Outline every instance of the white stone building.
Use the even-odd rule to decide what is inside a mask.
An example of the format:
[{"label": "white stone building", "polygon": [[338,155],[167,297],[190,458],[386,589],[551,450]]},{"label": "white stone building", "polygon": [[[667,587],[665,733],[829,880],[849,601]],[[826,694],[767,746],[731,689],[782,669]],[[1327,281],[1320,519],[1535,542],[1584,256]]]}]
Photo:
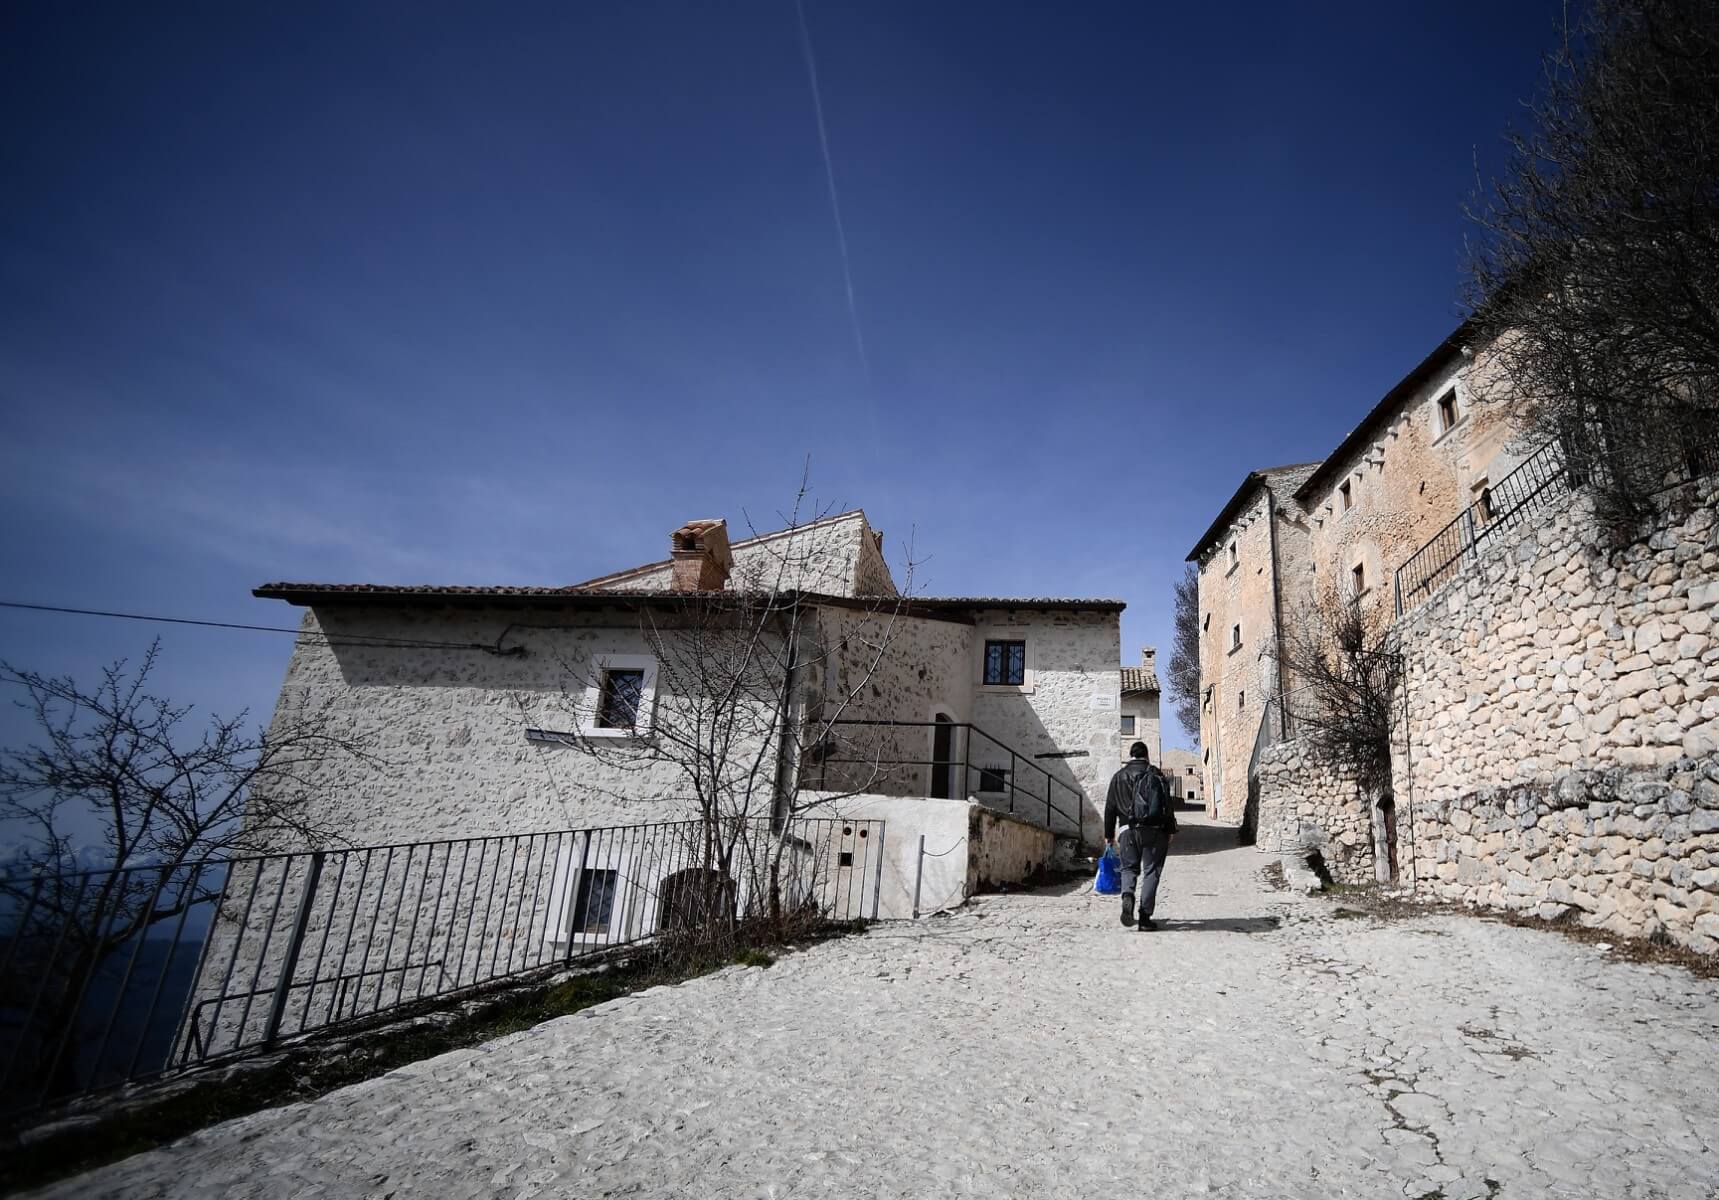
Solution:
[{"label": "white stone building", "polygon": [[[862,648],[886,621],[893,623],[889,651],[844,719],[900,723],[888,737],[894,768],[865,789],[884,794],[973,800],[1091,840],[1104,785],[1118,755],[1120,600],[898,597],[876,533],[858,510],[728,545],[723,522],[693,522],[674,532],[672,558],[569,586],[495,587],[271,582],[254,593],[303,608],[302,631],[280,692],[277,720],[306,707],[328,707],[373,741],[383,762],[332,766],[312,784],[319,813],[353,843],[623,824],[691,815],[684,779],[664,763],[626,771],[587,749],[595,739],[649,740],[679,711],[652,647],[671,637],[697,599],[749,586],[799,591],[811,616],[794,635],[806,643],[782,684],[809,720],[865,665]],[[838,786],[828,762],[795,763],[800,787]],[[773,651],[792,661],[774,630]]]}]

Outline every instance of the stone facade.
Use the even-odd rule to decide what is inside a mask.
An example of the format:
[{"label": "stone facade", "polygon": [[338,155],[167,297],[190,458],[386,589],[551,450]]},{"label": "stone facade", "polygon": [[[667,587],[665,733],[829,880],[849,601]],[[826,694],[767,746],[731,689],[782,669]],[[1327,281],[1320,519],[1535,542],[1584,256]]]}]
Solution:
[{"label": "stone facade", "polygon": [[1201,734],[1209,805],[1219,819],[1240,824],[1246,807],[1248,767],[1267,704],[1276,691],[1275,671],[1267,653],[1279,627],[1281,582],[1286,568],[1293,572],[1306,555],[1307,524],[1290,499],[1318,464],[1306,464],[1251,473],[1190,557],[1198,559],[1201,679]]},{"label": "stone facade", "polygon": [[[895,595],[897,590],[881,551],[881,533],[871,529],[863,510],[854,510],[803,525],[797,529],[757,535],[732,543],[732,587],[741,585],[768,590],[802,590],[834,595]],[[586,581],[577,587],[630,592],[647,592],[670,589],[674,579],[673,558]]]},{"label": "stone facade", "polygon": [[1705,873],[1716,821],[1708,802],[1719,794],[1709,777],[1719,745],[1719,640],[1713,636],[1713,606],[1719,603],[1719,481],[1711,477],[1662,495],[1657,518],[1622,550],[1609,550],[1582,494],[1499,537],[1444,591],[1398,623],[1408,673],[1403,752],[1394,756],[1395,793],[1411,802],[1400,814],[1412,836],[1417,879],[1443,897],[1513,907],[1575,905],[1582,921],[1641,936],[1662,927],[1677,941],[1712,950],[1713,922],[1696,923],[1716,902]]},{"label": "stone facade", "polygon": [[1176,796],[1185,802],[1204,804],[1205,800],[1203,767],[1200,755],[1190,750],[1172,748],[1163,751],[1162,760],[1156,759],[1173,783]]},{"label": "stone facade", "polygon": [[[616,742],[662,739],[696,718],[700,700],[658,654],[691,660],[703,652],[696,636],[709,614],[687,604],[685,586],[707,587],[720,574],[731,591],[758,577],[759,562],[812,564],[842,588],[805,605],[791,654],[785,628],[764,634],[764,661],[794,666],[783,682],[797,719],[873,722],[841,730],[851,763],[783,763],[808,786],[902,795],[974,797],[984,804],[1095,837],[1104,787],[1117,754],[1119,602],[916,599],[897,604],[875,534],[858,511],[796,532],[726,545],[720,521],[690,522],[674,534],[675,560],[566,589],[452,589],[279,584],[258,591],[307,607],[276,710],[277,724],[315,708],[375,748],[374,761],[332,761],[306,775],[316,819],[355,844],[627,824],[695,815],[688,779],[675,763],[593,751],[593,720],[605,666],[643,671],[638,731]],[[1022,643],[1025,671],[1020,684],[984,683],[986,641]],[[730,758],[775,763],[780,752],[742,734]],[[732,570],[681,561],[706,544],[732,555]],[[648,591],[639,580],[654,573],[670,586],[681,567],[683,591]],[[768,815],[775,774],[765,771],[754,813]],[[936,721],[960,727],[940,744]],[[778,695],[778,684],[766,679],[758,694]]]},{"label": "stone facade", "polygon": [[[1416,796],[1441,801],[1476,787],[1544,779],[1577,767],[1661,765],[1683,755],[1704,756],[1719,748],[1719,640],[1713,636],[1713,605],[1719,601],[1719,531],[1714,527],[1719,480],[1710,478],[1665,495],[1656,524],[1624,550],[1608,552],[1583,494],[1503,534],[1445,591],[1397,623],[1409,681],[1408,731]],[[1397,771],[1407,782],[1411,766],[1404,762]]]},{"label": "stone facade", "polygon": [[1623,936],[1664,938],[1707,953],[1719,951],[1719,757],[1679,758],[1651,769],[1616,768],[1569,772],[1558,778],[1480,790],[1413,806],[1412,845],[1417,882],[1441,898],[1491,907],[1531,911],[1545,919],[1572,918]]},{"label": "stone facade", "polygon": [[1353,777],[1318,761],[1301,738],[1282,742],[1263,750],[1257,762],[1255,785],[1258,791],[1257,846],[1263,852],[1304,858],[1316,852],[1332,879],[1343,884],[1371,883],[1377,876],[1373,807],[1359,791]]},{"label": "stone facade", "polygon": [[1467,507],[1478,503],[1483,489],[1507,475],[1521,460],[1513,441],[1518,417],[1488,384],[1484,352],[1477,361],[1466,358],[1449,343],[1399,389],[1391,405],[1349,439],[1298,489],[1295,499],[1308,518],[1309,552],[1299,571],[1285,572],[1286,591],[1302,603],[1333,585],[1341,596],[1372,595],[1393,608],[1394,571]]},{"label": "stone facade", "polygon": [[1145,743],[1153,763],[1161,762],[1161,690],[1156,670],[1156,652],[1154,647],[1142,647],[1140,666],[1124,666],[1121,671],[1121,703],[1118,730],[1120,757],[1125,760],[1134,741]]}]

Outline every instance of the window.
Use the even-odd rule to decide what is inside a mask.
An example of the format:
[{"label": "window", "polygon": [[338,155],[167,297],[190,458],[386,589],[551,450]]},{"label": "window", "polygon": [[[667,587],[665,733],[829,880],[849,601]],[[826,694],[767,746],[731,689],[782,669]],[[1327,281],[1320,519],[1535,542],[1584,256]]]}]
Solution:
[{"label": "window", "polygon": [[1025,678],[1025,641],[986,641],[985,646],[984,670],[983,681],[985,685],[1024,686]]},{"label": "window", "polygon": [[1194,769],[1191,765],[1186,768],[1186,774],[1190,777],[1194,775]]},{"label": "window", "polygon": [[1365,567],[1363,563],[1357,563],[1351,570],[1352,595],[1359,598],[1366,590]]},{"label": "window", "polygon": [[1341,501],[1341,507],[1343,511],[1347,511],[1352,508],[1353,504],[1352,483],[1346,480],[1341,484],[1339,489]]},{"label": "window", "polygon": [[1136,727],[1136,717],[1133,715],[1123,715],[1120,719],[1120,732],[1122,736],[1134,736]]},{"label": "window", "polygon": [[1245,709],[1245,691],[1240,691],[1238,694],[1238,709]]},{"label": "window", "polygon": [[1439,427],[1438,433],[1446,432],[1456,424],[1458,417],[1456,391],[1454,387],[1442,395],[1437,402],[1437,408]]},{"label": "window", "polygon": [[596,723],[600,728],[632,730],[637,726],[644,692],[645,671],[639,669],[606,669],[602,675]]},{"label": "window", "polygon": [[1242,643],[1241,627],[1239,623],[1232,626],[1231,650],[1240,649]]},{"label": "window", "polygon": [[586,935],[607,933],[614,913],[619,877],[618,871],[610,869],[588,869],[581,872],[573,920],[573,933]]},{"label": "window", "polygon": [[979,772],[978,790],[983,793],[1002,793],[1008,791],[1008,783],[1009,769],[1000,767],[980,767]]},{"label": "window", "polygon": [[1202,633],[1209,630],[1210,617],[1211,613],[1207,612],[1202,619]]},{"label": "window", "polygon": [[1236,542],[1230,542],[1228,549],[1228,563],[1230,567],[1234,567],[1239,564],[1238,550],[1238,546]]}]

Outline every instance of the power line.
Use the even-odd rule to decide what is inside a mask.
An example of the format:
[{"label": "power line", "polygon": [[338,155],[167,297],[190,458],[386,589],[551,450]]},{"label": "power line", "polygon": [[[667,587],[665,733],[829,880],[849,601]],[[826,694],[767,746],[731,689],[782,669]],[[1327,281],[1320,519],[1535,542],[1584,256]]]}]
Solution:
[{"label": "power line", "polygon": [[474,642],[464,643],[379,635],[349,634],[334,635],[309,633],[297,628],[268,626],[197,619],[27,603],[0,600],[0,608],[65,615],[72,615],[233,630],[287,634],[318,641],[331,646],[341,645],[423,649],[475,650],[493,654],[515,655],[524,652],[519,648],[504,650],[495,645]]}]

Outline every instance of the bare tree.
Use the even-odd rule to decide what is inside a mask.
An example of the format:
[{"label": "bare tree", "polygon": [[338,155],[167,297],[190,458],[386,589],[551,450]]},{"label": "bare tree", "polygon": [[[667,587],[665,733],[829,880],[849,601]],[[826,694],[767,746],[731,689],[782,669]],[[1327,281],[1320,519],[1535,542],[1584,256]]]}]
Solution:
[{"label": "bare tree", "polygon": [[1295,610],[1270,650],[1281,678],[1294,680],[1296,687],[1284,696],[1286,734],[1305,738],[1316,760],[1352,776],[1364,793],[1376,795],[1390,787],[1392,707],[1402,676],[1402,659],[1396,648],[1388,614],[1382,606],[1340,596],[1333,586]]},{"label": "bare tree", "polygon": [[1198,573],[1193,564],[1187,564],[1184,572],[1174,585],[1173,639],[1168,668],[1167,691],[1179,724],[1197,750],[1200,737],[1200,671]]},{"label": "bare tree", "polygon": [[219,855],[289,846],[318,847],[334,840],[334,832],[313,820],[310,791],[301,784],[310,769],[336,756],[375,761],[364,741],[336,731],[326,711],[278,721],[270,733],[248,731],[245,711],[194,727],[191,709],[151,694],[147,683],[161,656],[157,641],[133,669],[123,659],[107,667],[93,688],[0,662],[0,679],[22,688],[39,737],[29,745],[0,751],[0,821],[23,831],[24,843],[0,885],[7,907],[22,919],[1,986],[6,998],[33,995],[35,1008],[49,1015],[44,1036],[31,1042],[47,1056],[33,1067],[38,1078],[69,1070],[62,1036],[77,1022],[81,998],[105,963],[151,927],[218,899],[223,874],[198,865]]},{"label": "bare tree", "polygon": [[1670,480],[1713,468],[1719,441],[1712,411],[1719,403],[1719,6],[1708,0],[1588,0],[1582,20],[1546,58],[1542,85],[1530,108],[1530,128],[1511,137],[1511,166],[1469,208],[1478,236],[1471,240],[1466,298],[1492,370],[1474,373],[1482,393],[1523,403],[1538,441],[1558,438],[1582,475],[1594,481],[1602,517],[1623,525],[1644,515],[1646,498]]},{"label": "bare tree", "polygon": [[[847,720],[869,710],[873,686],[889,660],[910,602],[912,562],[900,592],[856,597],[828,596],[849,574],[848,550],[825,544],[812,528],[831,513],[813,502],[804,478],[780,532],[755,544],[747,564],[737,567],[722,590],[690,592],[670,606],[642,606],[639,632],[656,665],[655,712],[640,713],[637,698],[613,695],[613,682],[586,662],[565,662],[567,683],[561,703],[575,714],[573,745],[630,778],[684,794],[704,833],[703,868],[713,893],[695,900],[703,919],[730,907],[729,880],[744,873],[763,884],[772,921],[784,911],[783,863],[793,840],[781,835],[797,821],[885,783],[901,755],[893,752],[896,741],[878,727],[849,726]],[[620,738],[593,736],[593,709],[624,726],[649,721],[646,736]],[[761,826],[779,836],[758,838]]]}]

